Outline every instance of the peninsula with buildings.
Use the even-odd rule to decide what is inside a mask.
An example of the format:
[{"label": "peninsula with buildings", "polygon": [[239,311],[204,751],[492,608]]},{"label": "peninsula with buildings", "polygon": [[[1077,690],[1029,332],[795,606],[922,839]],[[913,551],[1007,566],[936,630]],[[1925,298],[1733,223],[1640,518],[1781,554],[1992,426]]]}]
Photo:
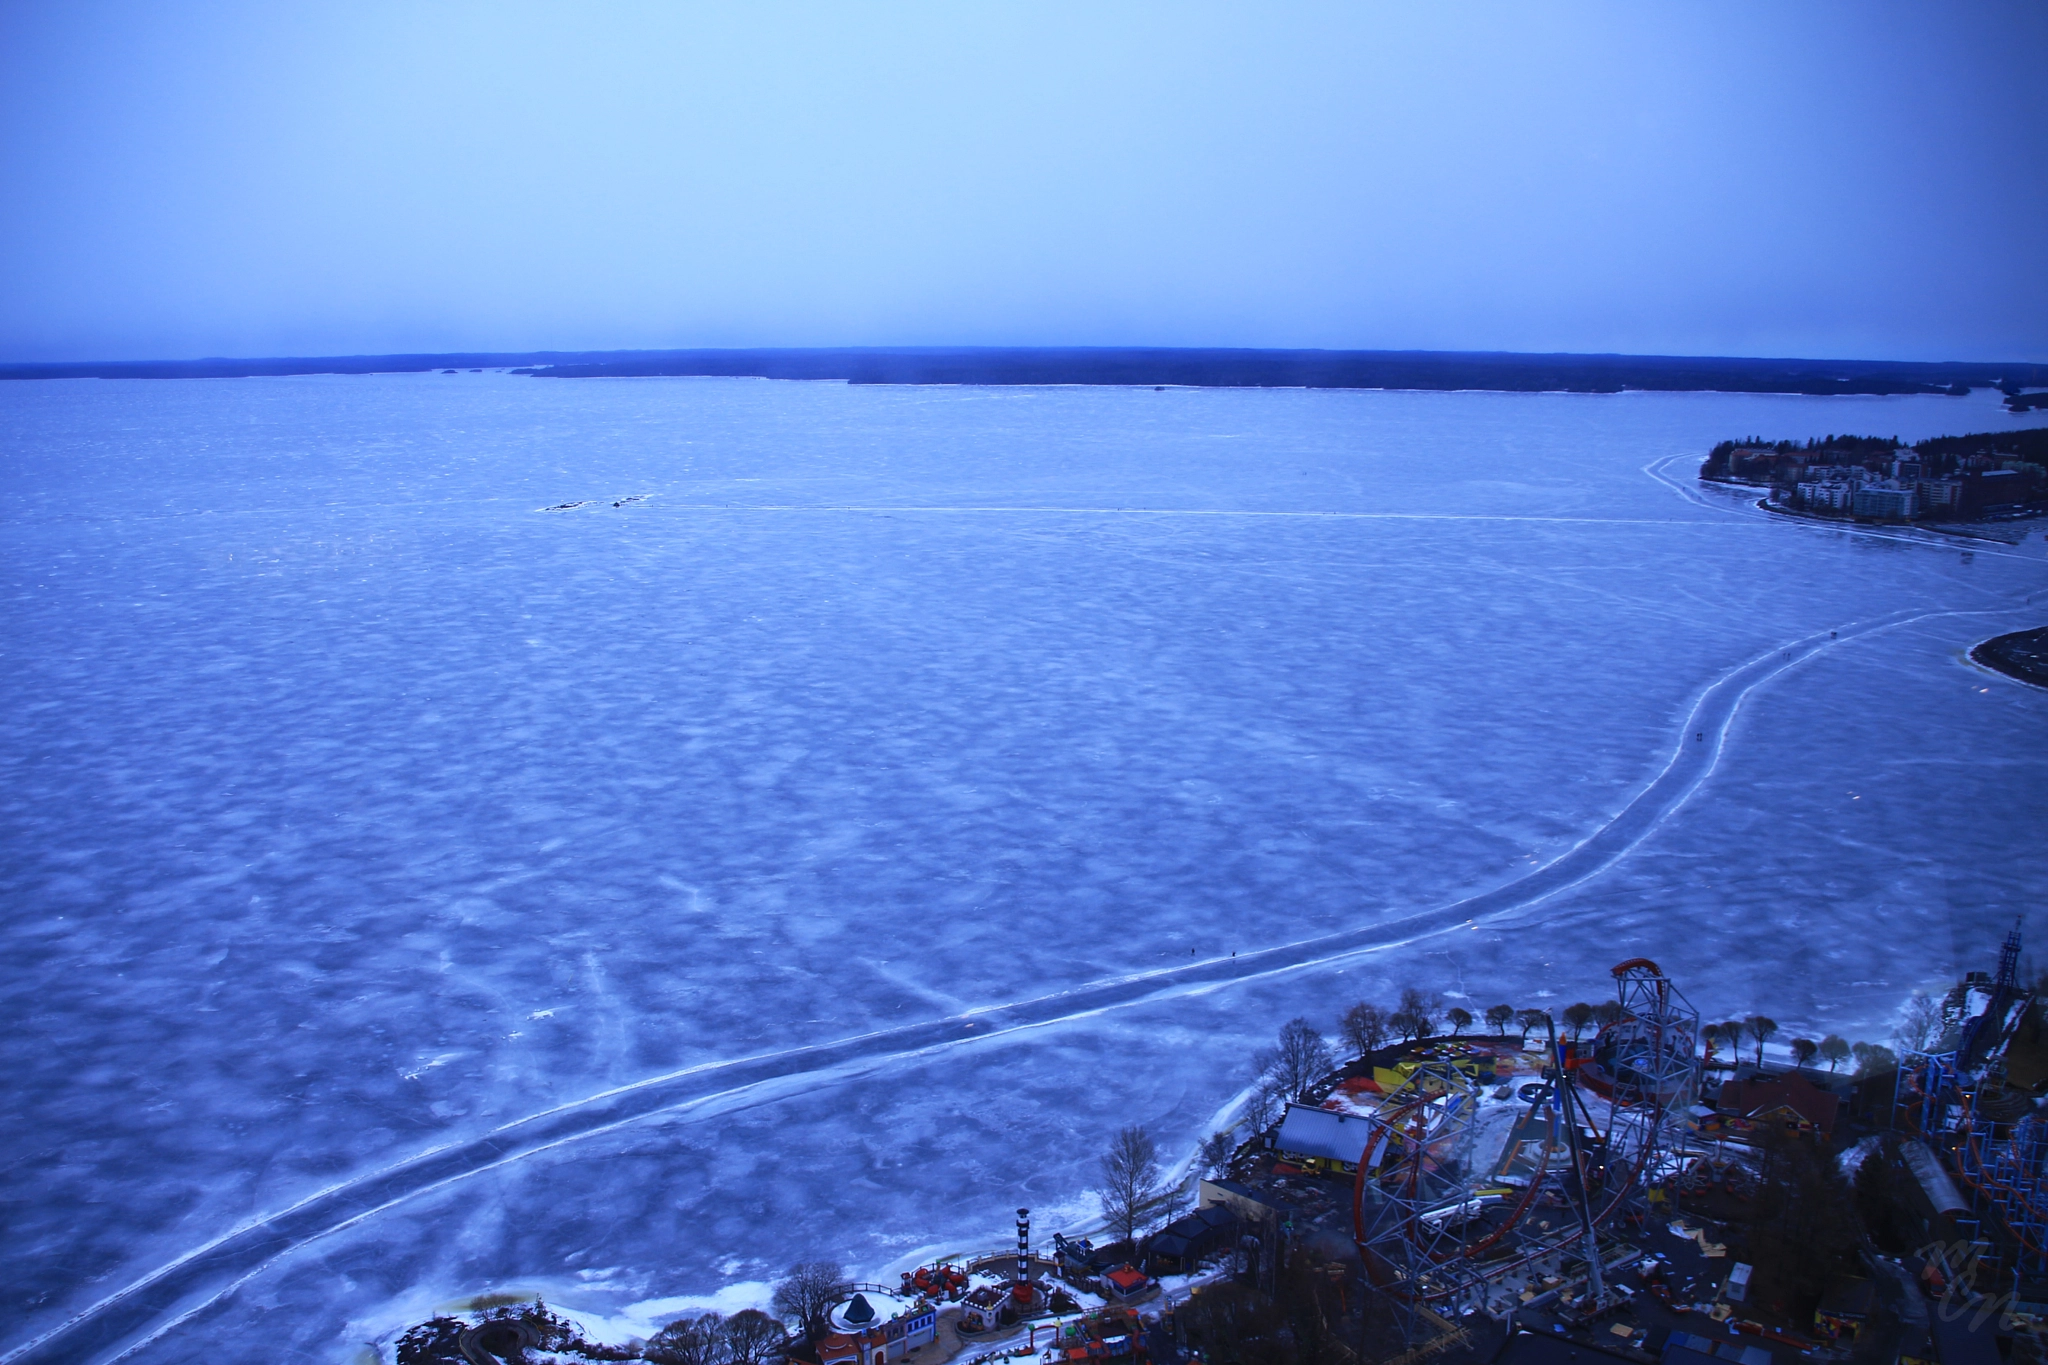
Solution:
[{"label": "peninsula with buildings", "polygon": [[1832,435],[1804,441],[1726,440],[1715,446],[1700,468],[1701,480],[1765,489],[1767,508],[1834,520],[1886,523],[1960,523],[2023,519],[2048,513],[2048,427],[1939,437],[1908,446],[1895,437]]},{"label": "peninsula with buildings", "polygon": [[2027,978],[2017,926],[1994,959],[1941,994],[1910,997],[1886,1043],[1792,1036],[1763,1014],[1719,1021],[1701,1014],[1654,961],[1618,963],[1600,997],[1556,1010],[1405,990],[1394,1004],[1357,1003],[1326,1032],[1298,1017],[1252,1059],[1236,1121],[1171,1168],[1141,1123],[1120,1128],[1098,1159],[1099,1220],[1051,1231],[1017,1208],[1014,1242],[943,1256],[869,1284],[832,1260],[795,1263],[760,1308],[684,1314],[634,1340],[599,1342],[572,1310],[509,1295],[457,1304],[378,1347],[396,1365],[643,1360],[669,1365],[1231,1365],[1794,1365],[2045,1365],[2048,1346],[2048,978]]}]

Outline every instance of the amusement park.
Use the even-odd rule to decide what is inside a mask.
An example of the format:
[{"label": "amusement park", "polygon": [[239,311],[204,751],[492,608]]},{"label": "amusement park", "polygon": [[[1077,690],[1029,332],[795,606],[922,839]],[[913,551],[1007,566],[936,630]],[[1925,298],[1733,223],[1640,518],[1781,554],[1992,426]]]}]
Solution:
[{"label": "amusement park", "polygon": [[1522,1025],[1521,1034],[1418,1036],[1333,1069],[1233,1157],[1227,1176],[1202,1182],[1202,1199],[1250,1213],[1268,1207],[1267,1290],[1278,1265],[1303,1259],[1360,1291],[1358,1358],[1532,1361],[1558,1348],[1694,1365],[1701,1354],[1757,1365],[1784,1357],[1982,1364],[2043,1360],[2048,1280],[2048,1023],[2022,973],[2018,926],[2004,941],[1995,970],[1970,972],[1939,1000],[1916,995],[1891,1046],[1789,1039],[1789,1066],[1765,1062],[1773,1021],[1707,1022],[1656,963],[1634,958],[1612,968],[1612,999],[1566,1011],[1570,1037],[1547,1012],[1488,1012]]},{"label": "amusement park", "polygon": [[1473,1016],[1406,992],[1403,1010],[1346,1017],[1355,1057],[1340,1064],[1314,1028],[1296,1019],[1258,1063],[1265,1088],[1237,1129],[1211,1138],[1183,1180],[1146,1168],[1123,1228],[1035,1231],[1030,1208],[1016,1209],[1014,1245],[933,1259],[876,1284],[851,1278],[834,1262],[802,1263],[777,1287],[772,1311],[683,1318],[626,1347],[597,1347],[537,1303],[401,1341],[397,1365],[514,1358],[475,1344],[490,1339],[553,1347],[552,1360],[638,1359],[682,1365],[1096,1365],[1481,1365],[1598,1365],[1579,1356],[1682,1365],[1786,1365],[1792,1358],[1913,1365],[2030,1365],[2048,1360],[2048,1034],[2034,987],[2023,981],[2017,926],[1990,970],[1970,972],[1940,999],[1916,996],[1890,1046],[1792,1038],[1767,1057],[1772,1020],[1707,1021],[1657,963],[1636,957],[1611,968],[1607,998],[1558,1011],[1488,1009],[1489,1032],[1466,1032]]},{"label": "amusement park", "polygon": [[1409,1314],[1428,1312],[1439,1320],[1480,1310],[1499,1316],[1542,1298],[1583,1317],[1610,1305],[1616,1290],[1606,1280],[1643,1254],[1626,1239],[1641,1233],[1670,1181],[1693,1156],[1690,1128],[1698,1086],[1698,1015],[1654,963],[1636,959],[1614,968],[1619,1010],[1584,1049],[1548,1033],[1529,1081],[1513,1084],[1525,1058],[1475,1044],[1420,1046],[1397,1064],[1391,1077],[1376,1067],[1377,1104],[1353,1167],[1352,1213],[1357,1248],[1367,1281]]}]

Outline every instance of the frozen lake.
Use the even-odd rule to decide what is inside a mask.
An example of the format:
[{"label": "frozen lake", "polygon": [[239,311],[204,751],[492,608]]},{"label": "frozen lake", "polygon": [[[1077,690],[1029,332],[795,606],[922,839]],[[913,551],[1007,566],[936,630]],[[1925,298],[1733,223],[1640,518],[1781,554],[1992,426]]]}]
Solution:
[{"label": "frozen lake", "polygon": [[723,1291],[734,1304],[797,1257],[831,1255],[878,1279],[925,1250],[999,1245],[1020,1203],[1050,1228],[1087,1217],[1094,1160],[1114,1127],[1143,1121],[1181,1158],[1248,1081],[1247,1054],[1293,1014],[1320,1020],[1413,983],[1483,1006],[1599,998],[1618,959],[1655,957],[1704,1012],[1878,1040],[1905,992],[1993,962],[2003,931],[2048,890],[2048,696],[1967,664],[1974,641],[2048,620],[2044,541],[1970,544],[1786,523],[1691,478],[1709,445],[1731,435],[1934,434],[2025,425],[1984,393],[1966,399],[863,387],[736,380],[555,381],[471,374],[2,385],[0,864],[5,997],[0,1360],[358,1360],[367,1342],[457,1296],[513,1288],[596,1313]]}]

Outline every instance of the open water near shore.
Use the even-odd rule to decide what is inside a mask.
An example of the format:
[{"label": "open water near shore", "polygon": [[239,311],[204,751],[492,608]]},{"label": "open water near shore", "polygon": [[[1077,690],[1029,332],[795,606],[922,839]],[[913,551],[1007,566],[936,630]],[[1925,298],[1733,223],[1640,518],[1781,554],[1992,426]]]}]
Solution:
[{"label": "open water near shore", "polygon": [[1183,1157],[1249,1081],[1245,1058],[1283,1022],[1423,984],[1478,1008],[1597,999],[1616,960],[1652,956],[1711,1017],[1770,1012],[1785,1033],[1880,1038],[1904,993],[1991,963],[2002,932],[2048,890],[2048,695],[1968,664],[1974,641],[2048,621],[2048,566],[2039,532],[2012,546],[1797,524],[1691,479],[1708,445],[1728,435],[1931,434],[2027,425],[1982,394],[1965,399],[875,387],[734,380],[539,381],[492,373],[203,381],[40,381],[0,385],[0,705],[1,1037],[0,1360],[340,1360],[454,1297],[508,1289],[642,1320],[691,1297],[736,1305],[795,1258],[825,1254],[879,1279],[928,1251],[1000,1244],[1020,1203],[1047,1229],[1086,1220],[1095,1153],[1133,1119]]}]

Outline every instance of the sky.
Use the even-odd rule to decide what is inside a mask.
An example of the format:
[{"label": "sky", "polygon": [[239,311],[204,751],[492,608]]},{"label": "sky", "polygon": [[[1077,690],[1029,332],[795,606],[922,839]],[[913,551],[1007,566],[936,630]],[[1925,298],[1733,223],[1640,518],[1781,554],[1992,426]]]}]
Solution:
[{"label": "sky", "polygon": [[1139,3],[576,4],[443,0],[251,3],[0,0],[0,360],[125,359],[495,350],[838,345],[1172,345],[1616,352],[1913,359],[2048,360],[2048,7],[2038,3],[1266,4]]}]

